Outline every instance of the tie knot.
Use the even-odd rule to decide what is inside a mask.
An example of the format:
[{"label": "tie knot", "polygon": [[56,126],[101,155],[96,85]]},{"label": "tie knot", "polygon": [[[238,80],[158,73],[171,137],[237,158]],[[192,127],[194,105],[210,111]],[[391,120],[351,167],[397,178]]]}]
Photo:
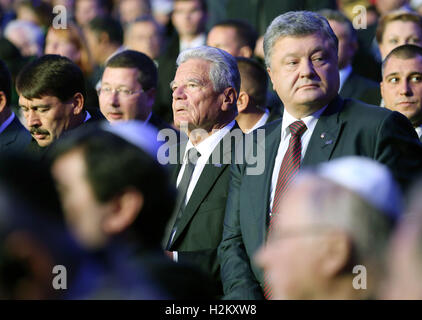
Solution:
[{"label": "tie knot", "polygon": [[197,150],[197,149],[193,147],[188,150],[188,154],[187,155],[188,157],[187,161],[193,164],[196,165],[196,163],[198,159],[201,155]]},{"label": "tie knot", "polygon": [[290,125],[289,126],[290,131],[292,136],[297,135],[301,136],[306,130],[307,128],[305,124],[302,120],[298,120],[300,121],[296,121]]}]

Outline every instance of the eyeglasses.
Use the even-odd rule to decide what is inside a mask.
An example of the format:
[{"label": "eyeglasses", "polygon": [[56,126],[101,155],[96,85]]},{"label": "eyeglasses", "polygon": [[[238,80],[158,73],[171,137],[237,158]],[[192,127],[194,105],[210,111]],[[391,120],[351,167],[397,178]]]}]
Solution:
[{"label": "eyeglasses", "polygon": [[115,92],[116,92],[119,97],[127,98],[137,93],[143,92],[144,90],[142,89],[134,91],[122,88],[114,89],[110,87],[102,87],[97,90],[99,96],[101,94],[106,95],[110,95]]}]

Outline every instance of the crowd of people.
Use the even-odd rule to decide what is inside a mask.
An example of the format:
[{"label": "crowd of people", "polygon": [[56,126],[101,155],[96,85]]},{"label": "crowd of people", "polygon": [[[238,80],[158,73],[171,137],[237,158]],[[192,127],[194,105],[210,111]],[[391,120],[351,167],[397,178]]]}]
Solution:
[{"label": "crowd of people", "polygon": [[[422,2],[411,0],[326,0],[322,1],[172,0],[0,0],[0,299],[238,299],[242,300],[285,299],[422,299]],[[65,13],[65,20],[55,21],[56,12]]]}]

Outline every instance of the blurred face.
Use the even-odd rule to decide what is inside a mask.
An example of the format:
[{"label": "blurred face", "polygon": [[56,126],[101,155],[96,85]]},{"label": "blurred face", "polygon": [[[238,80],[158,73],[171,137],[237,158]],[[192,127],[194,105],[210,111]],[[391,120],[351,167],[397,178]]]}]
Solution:
[{"label": "blurred face", "polygon": [[313,112],[323,107],[334,98],[337,94],[339,86],[339,78],[337,53],[334,46],[330,40],[317,33],[311,35],[300,37],[293,37],[287,36],[279,39],[275,42],[272,52],[270,67],[268,70],[273,86],[289,113],[295,115],[298,110],[308,110]]},{"label": "blurred face", "polygon": [[172,17],[172,22],[180,36],[195,36],[203,32],[206,16],[205,12],[202,9],[199,1],[195,0],[189,1],[174,1],[174,9]]},{"label": "blurred face", "polygon": [[101,246],[105,243],[107,238],[102,228],[104,219],[110,210],[109,205],[105,204],[99,203],[95,196],[91,186],[87,180],[86,173],[86,167],[83,152],[79,149],[75,149],[59,157],[54,163],[52,167],[52,173],[57,185],[64,211],[67,223],[71,231],[79,242],[86,247],[91,248],[96,248]]},{"label": "blurred face", "polygon": [[81,102],[81,95],[77,94],[74,99],[71,99],[67,102],[61,102],[57,97],[51,96],[45,96],[39,99],[27,99],[22,96],[19,97],[19,104],[26,121],[26,125],[32,136],[37,142],[39,146],[44,147],[48,146],[55,140],[65,131],[73,128],[73,119],[82,112],[83,104],[83,97]]},{"label": "blurred face", "polygon": [[75,17],[77,22],[80,26],[84,26],[89,23],[92,19],[98,16],[103,16],[105,13],[103,9],[98,5],[98,1],[96,0],[77,0],[75,4]]},{"label": "blurred face", "polygon": [[157,59],[160,53],[161,43],[161,37],[156,27],[153,23],[149,22],[138,22],[132,25],[128,31],[125,35],[125,46],[129,48],[146,54],[152,59]]},{"label": "blurred face", "polygon": [[179,126],[184,123],[188,125],[188,133],[192,130],[198,128],[204,129],[208,132],[214,127],[221,111],[221,107],[224,96],[224,93],[218,93],[214,91],[213,85],[209,77],[210,62],[198,59],[190,59],[178,67],[174,80],[171,84],[173,95],[173,113],[175,125]]},{"label": "blurred face", "polygon": [[222,27],[218,26],[213,28],[212,28],[207,37],[207,45],[218,48],[224,50],[229,53],[233,56],[241,56],[240,53],[241,46],[239,44],[237,40],[237,35],[235,29],[230,27]]},{"label": "blurred face", "polygon": [[8,36],[8,40],[12,42],[20,51],[23,56],[35,56],[40,57],[42,54],[42,50],[41,46],[36,43],[36,41],[34,41],[28,37],[22,29],[15,29],[14,32],[9,33]]},{"label": "blurred face", "polygon": [[45,50],[45,54],[55,54],[63,56],[68,58],[74,62],[78,63],[80,59],[80,53],[77,47],[71,42],[61,37],[55,32],[50,30],[47,35],[46,40]]},{"label": "blurred face", "polygon": [[337,37],[339,42],[338,45],[338,59],[339,69],[342,69],[348,66],[352,61],[355,52],[357,48],[357,44],[356,41],[353,41],[348,29],[347,25],[333,20],[329,20],[330,25]]},{"label": "blurred face", "polygon": [[147,5],[144,0],[124,0],[119,3],[120,20],[123,24],[128,23],[135,20],[136,18],[144,15],[149,14],[149,9]]},{"label": "blurred face", "polygon": [[422,124],[422,58],[420,56],[410,59],[402,59],[395,57],[390,58],[385,66],[383,79],[381,83],[381,93],[387,108],[394,111],[397,111],[405,115],[412,123],[416,127]]},{"label": "blurred face", "polygon": [[85,28],[84,32],[85,34],[86,39],[88,48],[92,55],[93,60],[98,64],[102,64],[103,63],[102,59],[102,55],[101,48],[97,34],[89,29],[90,28]]},{"label": "blurred face", "polygon": [[392,21],[386,25],[381,44],[379,44],[379,48],[383,59],[395,48],[402,45],[407,44],[411,44],[415,45],[422,46],[422,31],[418,24],[410,21]]},{"label": "blurred face", "polygon": [[281,209],[279,215],[274,218],[272,229],[267,242],[258,252],[256,257],[256,261],[260,267],[262,267],[267,277],[272,293],[272,299],[308,299],[313,297],[313,292],[317,290],[318,280],[318,270],[320,262],[318,258],[318,247],[322,245],[323,233],[313,232],[312,228],[314,223],[307,212],[309,210],[303,202],[306,186],[288,193],[281,205]]},{"label": "blurred face", "polygon": [[403,224],[398,229],[393,239],[388,258],[388,277],[383,288],[381,299],[402,299],[411,300],[415,299],[419,300],[422,299],[422,287],[421,282],[422,278],[421,265],[421,254],[418,247],[420,236],[418,228],[420,221],[413,225],[408,221]]},{"label": "blurred face", "polygon": [[135,119],[145,121],[151,112],[154,101],[153,90],[149,90],[148,92],[144,92],[139,82],[138,83],[139,71],[135,68],[115,68],[107,67],[104,72],[102,80],[102,84],[99,96],[100,110],[109,122],[124,121]]}]

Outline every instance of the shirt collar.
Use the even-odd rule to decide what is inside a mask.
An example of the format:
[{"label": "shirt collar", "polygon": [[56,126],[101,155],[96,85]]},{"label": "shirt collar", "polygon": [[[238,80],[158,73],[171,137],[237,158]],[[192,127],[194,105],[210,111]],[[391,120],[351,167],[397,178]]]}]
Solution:
[{"label": "shirt collar", "polygon": [[269,117],[269,110],[267,109],[266,108],[265,112],[255,125],[249,130],[246,132],[244,133],[249,133],[262,126],[265,125]]},{"label": "shirt collar", "polygon": [[348,66],[340,70],[339,73],[340,82],[339,91],[340,91],[347,79],[350,75],[352,71],[352,66],[349,64]]},{"label": "shirt collar", "polygon": [[194,146],[189,139],[185,150],[184,158],[183,158],[186,163],[188,151],[192,148],[195,147],[200,154],[202,159],[204,156],[207,160],[217,145],[224,136],[233,128],[235,124],[235,120],[234,120],[222,128],[214,131],[212,134],[195,146]]},{"label": "shirt collar", "polygon": [[282,124],[281,137],[282,141],[286,139],[290,134],[290,130],[288,127],[293,123],[296,121],[301,120],[305,123],[308,132],[312,132],[315,127],[318,120],[323,112],[324,112],[328,105],[327,105],[312,114],[304,118],[300,119],[296,119],[295,117],[288,113],[286,109],[284,109],[284,111],[282,119]]},{"label": "shirt collar", "polygon": [[180,52],[187,49],[192,48],[198,47],[204,45],[206,42],[206,37],[204,33],[203,33],[199,35],[191,41],[190,42],[184,41],[180,41]]},{"label": "shirt collar", "polygon": [[3,122],[3,124],[1,124],[0,129],[0,133],[2,133],[10,124],[14,119],[15,117],[15,115],[13,111],[6,121]]},{"label": "shirt collar", "polygon": [[420,139],[422,135],[422,125],[420,126],[415,128],[417,134]]}]

